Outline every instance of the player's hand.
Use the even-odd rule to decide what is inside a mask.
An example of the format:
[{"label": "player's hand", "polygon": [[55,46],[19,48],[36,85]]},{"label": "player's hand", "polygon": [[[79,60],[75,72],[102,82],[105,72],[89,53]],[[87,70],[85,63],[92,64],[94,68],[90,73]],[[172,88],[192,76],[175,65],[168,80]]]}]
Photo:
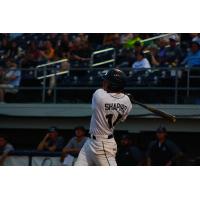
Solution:
[{"label": "player's hand", "polygon": [[77,153],[81,152],[80,151],[80,149],[78,148],[74,148],[73,147],[72,152]]},{"label": "player's hand", "polygon": [[48,132],[45,136],[44,140],[47,140],[49,138],[49,134]]}]

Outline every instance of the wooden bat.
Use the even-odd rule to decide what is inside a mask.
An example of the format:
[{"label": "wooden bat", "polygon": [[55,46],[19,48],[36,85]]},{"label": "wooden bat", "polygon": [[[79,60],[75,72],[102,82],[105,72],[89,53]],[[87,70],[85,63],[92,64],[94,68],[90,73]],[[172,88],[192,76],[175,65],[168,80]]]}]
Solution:
[{"label": "wooden bat", "polygon": [[176,122],[176,118],[175,116],[163,111],[153,107],[149,106],[146,105],[140,102],[134,100],[132,96],[130,94],[126,94],[128,95],[130,99],[133,104],[136,104],[148,110],[157,115],[162,117],[163,118],[168,120],[174,123]]}]

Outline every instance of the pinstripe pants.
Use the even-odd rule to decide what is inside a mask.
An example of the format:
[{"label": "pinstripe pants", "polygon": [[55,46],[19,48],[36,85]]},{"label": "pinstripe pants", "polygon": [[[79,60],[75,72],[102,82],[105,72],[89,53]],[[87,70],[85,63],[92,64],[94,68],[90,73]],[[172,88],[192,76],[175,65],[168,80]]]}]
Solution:
[{"label": "pinstripe pants", "polygon": [[97,140],[93,139],[88,139],[88,140],[84,145],[80,152],[77,160],[75,164],[75,166],[117,166],[115,158],[117,150],[117,145],[114,139],[115,138],[109,139],[100,139],[98,138]]}]

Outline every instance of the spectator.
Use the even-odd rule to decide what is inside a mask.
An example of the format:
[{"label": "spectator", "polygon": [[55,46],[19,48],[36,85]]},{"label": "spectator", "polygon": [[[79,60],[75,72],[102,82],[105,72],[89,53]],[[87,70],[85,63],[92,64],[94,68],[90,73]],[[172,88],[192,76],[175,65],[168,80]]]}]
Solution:
[{"label": "spectator", "polygon": [[144,53],[142,52],[138,53],[136,55],[136,62],[133,63],[132,68],[136,71],[138,71],[146,69],[150,69],[151,67],[149,61],[144,57]]},{"label": "spectator", "polygon": [[41,58],[41,52],[38,47],[35,41],[32,41],[28,46],[28,48],[26,52],[31,62],[36,62],[40,60]]},{"label": "spectator", "polygon": [[124,46],[126,47],[124,48],[133,48],[136,42],[141,41],[140,35],[138,33],[134,33],[133,35],[132,33],[132,38],[128,40],[127,41]]},{"label": "spectator", "polygon": [[175,143],[174,143],[170,140],[167,137],[167,132],[165,127],[160,127],[157,129],[156,136],[156,140],[152,141],[149,145],[147,152],[147,163],[148,165],[157,166],[169,166],[175,164],[175,162],[182,154],[182,153]]},{"label": "spectator", "polygon": [[88,137],[86,137],[86,132],[84,128],[85,127],[78,127],[76,128],[75,129],[75,137],[72,138],[64,148],[62,152],[63,152],[62,154],[61,161],[65,160],[64,161],[63,165],[73,165],[74,162],[75,164],[75,160],[76,160],[81,149],[85,143],[87,141]]},{"label": "spectator", "polygon": [[61,151],[64,145],[64,141],[63,137],[59,136],[58,133],[57,129],[56,127],[53,127],[49,128],[48,132],[40,143],[37,148],[38,151],[51,151],[49,152]]},{"label": "spectator", "polygon": [[[142,51],[143,53],[143,46],[141,42],[140,41],[136,41],[133,45],[133,49],[131,49],[133,50],[129,49],[128,50],[131,51],[132,56],[131,54],[132,58],[131,56],[132,62],[132,63],[136,61],[137,61],[137,56],[136,55],[141,53]],[[123,50],[127,50],[126,48]]]},{"label": "spectator", "polygon": [[53,45],[54,49],[58,40],[58,33],[49,33],[46,39],[49,41],[50,41],[52,47]]},{"label": "spectator", "polygon": [[[1,66],[0,68],[0,84],[1,86],[4,82],[4,70]],[[4,91],[1,87],[0,89],[0,103],[2,103],[4,99]]]},{"label": "spectator", "polygon": [[103,33],[89,33],[88,36],[88,41],[92,48],[96,49],[100,48],[103,44],[105,34]]},{"label": "spectator", "polygon": [[135,55],[142,52],[143,50],[143,46],[141,42],[140,41],[136,41],[134,44],[134,53]]},{"label": "spectator", "polygon": [[180,64],[182,58],[182,54],[181,50],[177,45],[177,40],[176,35],[171,35],[173,36],[169,37],[169,44],[170,46],[166,49],[165,56],[165,65],[169,65],[174,67],[178,65],[179,64]]},{"label": "spectator", "polygon": [[192,40],[194,42],[195,42],[199,43],[200,46],[200,34],[199,32]]},{"label": "spectator", "polygon": [[62,57],[63,58],[69,58],[70,49],[69,47],[70,43],[69,39],[68,34],[62,34],[61,38],[60,43],[57,47],[57,52],[58,56]]},{"label": "spectator", "polygon": [[10,44],[9,40],[5,37],[3,37],[3,38],[0,45],[0,54],[2,59],[7,58],[9,56]]},{"label": "spectator", "polygon": [[80,39],[82,44],[88,43],[88,35],[84,33],[79,33],[78,36]]},{"label": "spectator", "polygon": [[21,71],[17,66],[17,65],[12,59],[8,59],[6,63],[8,69],[5,73],[3,79],[3,84],[0,84],[0,101],[3,102],[4,102],[5,93],[9,93],[16,94],[18,92],[18,88],[20,84],[21,78]]},{"label": "spectator", "polygon": [[[48,92],[47,92],[50,97],[52,94],[53,88],[54,90],[55,85],[60,86],[61,86],[65,85],[65,81],[64,83],[65,79],[64,76],[68,76],[68,74],[61,74],[63,75],[52,76],[50,79],[49,83],[49,87]],[[65,72],[70,70],[70,66],[69,62],[65,61],[67,62],[63,62],[60,67],[58,71],[59,72]]]},{"label": "spectator", "polygon": [[1,167],[4,163],[4,162],[11,152],[14,151],[14,147],[9,143],[8,142],[4,137],[0,137],[0,165]]},{"label": "spectator", "polygon": [[78,61],[80,62],[85,61],[89,61],[90,59],[91,54],[91,50],[89,46],[88,42],[84,41],[83,43],[83,41],[80,37],[76,37],[71,47],[71,59],[74,61]]},{"label": "spectator", "polygon": [[119,35],[120,34],[111,33],[107,33],[109,34],[105,34],[104,37],[103,45],[106,46],[113,45],[113,44],[115,37],[118,37]]},{"label": "spectator", "polygon": [[128,135],[123,135],[121,140],[120,143],[121,145],[119,147],[116,158],[117,164],[120,166],[132,166],[141,165],[143,160],[143,156],[141,150],[133,143]]},{"label": "spectator", "polygon": [[55,51],[53,47],[52,48],[52,44],[48,39],[45,43],[44,48],[45,49],[41,51],[41,54],[44,59],[49,60],[53,59],[55,55]]},{"label": "spectator", "polygon": [[132,39],[133,37],[133,33],[123,33],[122,35],[121,33],[120,39],[120,43],[125,47],[128,41]]},{"label": "spectator", "polygon": [[151,44],[151,46],[150,44],[148,48],[150,52],[150,54],[149,58],[151,65],[152,66],[157,67],[161,64],[159,63],[158,50],[158,46],[155,44]]},{"label": "spectator", "polygon": [[9,57],[17,59],[18,58],[19,58],[22,53],[22,48],[18,45],[16,41],[12,41],[11,44],[8,55]]},{"label": "spectator", "polygon": [[200,44],[198,42],[194,42],[194,40],[191,45],[190,51],[182,63],[183,64],[187,66],[185,67],[200,67]]},{"label": "spectator", "polygon": [[166,51],[166,46],[165,48],[166,44],[166,41],[164,39],[160,39],[158,43],[159,49],[158,53],[159,61],[158,61],[161,67],[164,66],[165,66]]}]

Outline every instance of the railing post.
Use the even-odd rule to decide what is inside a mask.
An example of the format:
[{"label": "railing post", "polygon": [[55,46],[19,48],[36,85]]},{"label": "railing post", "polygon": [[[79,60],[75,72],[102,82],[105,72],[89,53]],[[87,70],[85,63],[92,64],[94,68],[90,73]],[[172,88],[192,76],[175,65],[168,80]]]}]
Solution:
[{"label": "railing post", "polygon": [[190,69],[188,67],[187,72],[187,97],[189,97],[190,93]]},{"label": "railing post", "polygon": [[57,96],[56,98],[57,94],[56,96],[57,92],[57,81],[56,68],[54,68],[54,72],[55,84],[54,82],[55,86],[54,84],[54,89],[53,102],[56,103],[57,101],[56,100]]},{"label": "railing post", "polygon": [[176,71],[175,84],[175,104],[177,104],[178,100],[178,70],[176,66]]},{"label": "railing post", "polygon": [[114,50],[113,59],[114,59],[113,64],[114,66],[112,67],[115,67],[116,57],[116,50]]},{"label": "railing post", "polygon": [[44,68],[43,72],[44,70],[43,84],[42,98],[42,102],[45,103],[46,89],[46,72],[47,74],[46,70],[46,66],[44,66],[43,70]]}]

